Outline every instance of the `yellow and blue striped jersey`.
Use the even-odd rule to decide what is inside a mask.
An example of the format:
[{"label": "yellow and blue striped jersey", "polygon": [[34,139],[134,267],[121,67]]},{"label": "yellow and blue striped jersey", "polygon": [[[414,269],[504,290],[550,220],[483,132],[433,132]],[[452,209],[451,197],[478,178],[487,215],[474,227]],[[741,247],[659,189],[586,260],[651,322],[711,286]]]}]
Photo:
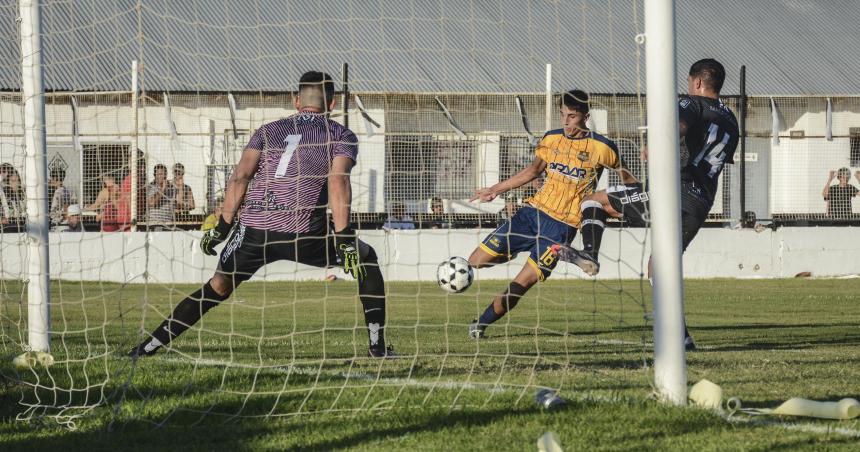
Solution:
[{"label": "yellow and blue striped jersey", "polygon": [[562,222],[578,227],[581,219],[580,204],[584,197],[594,192],[603,168],[617,169],[622,165],[616,143],[592,130],[583,138],[568,138],[560,128],[546,133],[537,146],[536,155],[547,163],[546,178],[542,187],[534,196],[527,200],[531,205]]}]

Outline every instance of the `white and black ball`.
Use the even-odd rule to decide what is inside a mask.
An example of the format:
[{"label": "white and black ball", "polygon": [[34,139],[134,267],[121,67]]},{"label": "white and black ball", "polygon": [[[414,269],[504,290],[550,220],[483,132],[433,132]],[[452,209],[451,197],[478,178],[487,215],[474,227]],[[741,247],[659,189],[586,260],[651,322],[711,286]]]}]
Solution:
[{"label": "white and black ball", "polygon": [[445,291],[451,293],[461,293],[468,289],[472,283],[474,278],[473,270],[467,260],[461,257],[451,257],[439,264],[437,271],[437,280],[440,287]]}]

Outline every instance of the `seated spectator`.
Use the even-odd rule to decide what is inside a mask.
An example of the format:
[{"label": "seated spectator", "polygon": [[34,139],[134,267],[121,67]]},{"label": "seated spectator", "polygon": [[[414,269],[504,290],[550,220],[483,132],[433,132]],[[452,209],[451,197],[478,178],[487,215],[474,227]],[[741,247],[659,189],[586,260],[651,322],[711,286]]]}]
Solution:
[{"label": "seated spectator", "polygon": [[201,231],[207,231],[214,228],[218,223],[218,222],[223,210],[224,198],[219,196],[216,200],[215,207],[214,211],[206,217],[201,227]]},{"label": "seated spectator", "polygon": [[[848,183],[850,178],[850,169],[842,167],[837,171],[830,171],[828,180],[824,187],[822,195],[826,203],[826,207],[827,215],[834,218],[849,218],[852,214],[851,200],[860,192],[856,187]],[[838,184],[831,185],[834,178],[838,178]],[[855,175],[860,182],[860,170]]]},{"label": "seated spectator", "polygon": [[411,230],[416,228],[411,217],[405,213],[405,205],[401,202],[392,202],[390,206],[390,213],[382,228],[385,230],[394,230],[398,229],[403,230]]},{"label": "seated spectator", "polygon": [[451,223],[445,218],[444,205],[442,199],[438,197],[433,197],[430,201],[430,210],[433,217],[429,223],[431,229],[451,229]]},{"label": "seated spectator", "polygon": [[6,174],[3,181],[0,200],[0,224],[5,225],[15,225],[19,227],[25,223],[26,218],[26,194],[21,184],[21,180],[19,174],[13,167],[12,172]]},{"label": "seated spectator", "polygon": [[120,189],[113,174],[108,173],[102,176],[102,187],[93,204],[86,206],[85,210],[97,212],[96,220],[101,223],[101,230],[105,232],[110,232],[119,230],[118,212],[117,205],[119,201]]},{"label": "seated spectator", "polygon": [[72,191],[63,185],[66,175],[66,171],[61,168],[52,168],[50,172],[48,184],[48,196],[51,200],[49,211],[50,220],[53,227],[59,225],[64,221],[66,209],[75,201],[75,197]]},{"label": "seated spectator", "polygon": [[184,176],[185,172],[184,165],[177,163],[173,165],[173,172],[174,178],[172,182],[173,188],[175,195],[175,212],[177,219],[187,215],[192,210],[195,208],[195,203],[192,190],[189,186],[184,183]]},{"label": "seated spectator", "polygon": [[174,222],[175,200],[175,190],[173,186],[167,179],[167,167],[162,164],[157,164],[154,168],[153,173],[154,181],[147,185],[146,196],[146,203],[148,211],[147,220],[148,225],[151,230],[159,231],[171,228]]},{"label": "seated spectator", "polygon": [[68,206],[65,216],[65,224],[60,229],[61,232],[83,232],[83,226],[81,220],[81,207],[77,204],[72,204]]}]

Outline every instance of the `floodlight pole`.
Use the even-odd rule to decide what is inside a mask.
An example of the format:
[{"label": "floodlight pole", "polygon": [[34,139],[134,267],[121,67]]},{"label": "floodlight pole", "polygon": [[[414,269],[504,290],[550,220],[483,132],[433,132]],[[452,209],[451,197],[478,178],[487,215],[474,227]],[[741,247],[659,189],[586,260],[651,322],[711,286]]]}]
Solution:
[{"label": "floodlight pole", "polygon": [[653,268],[654,360],[654,378],[658,396],[661,400],[678,405],[685,405],[687,398],[686,366],[684,344],[684,317],[682,275],[680,213],[680,162],[676,68],[674,0],[645,0],[647,102],[651,231]]},{"label": "floodlight pole", "polygon": [[27,197],[26,206],[27,211],[26,230],[28,244],[27,263],[28,293],[28,342],[31,351],[50,352],[50,312],[49,237],[49,209],[47,195],[47,168],[44,91],[43,79],[40,6],[38,0],[21,0],[19,5],[22,84],[21,89],[24,105],[25,183]]}]

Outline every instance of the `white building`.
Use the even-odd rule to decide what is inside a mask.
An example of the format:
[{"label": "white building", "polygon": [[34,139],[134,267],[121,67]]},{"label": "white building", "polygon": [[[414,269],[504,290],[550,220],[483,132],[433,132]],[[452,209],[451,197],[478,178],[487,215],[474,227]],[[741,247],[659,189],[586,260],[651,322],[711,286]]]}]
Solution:
[{"label": "white building", "polygon": [[[43,21],[46,83],[48,89],[47,128],[50,163],[68,167],[67,185],[75,187],[84,203],[90,202],[99,188],[99,174],[120,168],[123,152],[136,147],[146,152],[149,178],[154,164],[184,163],[187,179],[201,208],[223,187],[224,169],[235,162],[250,132],[263,123],[290,114],[298,76],[307,69],[322,69],[339,78],[341,63],[350,64],[350,125],[361,138],[361,155],[353,177],[356,212],[384,212],[388,200],[405,200],[412,211],[423,211],[430,196],[442,195],[451,212],[499,211],[501,204],[477,206],[462,202],[474,188],[503,178],[530,158],[525,131],[514,98],[521,96],[531,132],[539,136],[556,118],[545,109],[546,64],[552,64],[551,89],[556,92],[576,87],[595,93],[592,127],[618,141],[628,164],[637,169],[641,127],[644,123],[642,48],[633,38],[642,31],[641,3],[623,2],[586,2],[576,7],[562,3],[498,1],[484,3],[440,2],[350,1],[323,12],[299,2],[272,1],[195,3],[114,1],[95,1],[87,9],[68,2],[46,2]],[[679,1],[677,14],[679,82],[683,82],[687,65],[702,57],[715,57],[727,67],[726,102],[737,111],[740,65],[747,68],[746,208],[761,217],[812,218],[826,209],[820,194],[830,171],[842,167],[860,170],[860,60],[854,47],[838,44],[855,33],[860,14],[851,2],[799,1],[721,2]],[[0,48],[8,57],[0,65],[0,160],[22,168],[19,50],[15,29],[16,1],[0,7]],[[714,218],[740,218],[740,164],[724,171],[724,196],[714,205]],[[132,60],[139,64],[138,111],[132,111]],[[438,95],[466,136],[462,136],[447,121],[435,99]],[[371,126],[356,107],[359,99],[378,126]]]}]

